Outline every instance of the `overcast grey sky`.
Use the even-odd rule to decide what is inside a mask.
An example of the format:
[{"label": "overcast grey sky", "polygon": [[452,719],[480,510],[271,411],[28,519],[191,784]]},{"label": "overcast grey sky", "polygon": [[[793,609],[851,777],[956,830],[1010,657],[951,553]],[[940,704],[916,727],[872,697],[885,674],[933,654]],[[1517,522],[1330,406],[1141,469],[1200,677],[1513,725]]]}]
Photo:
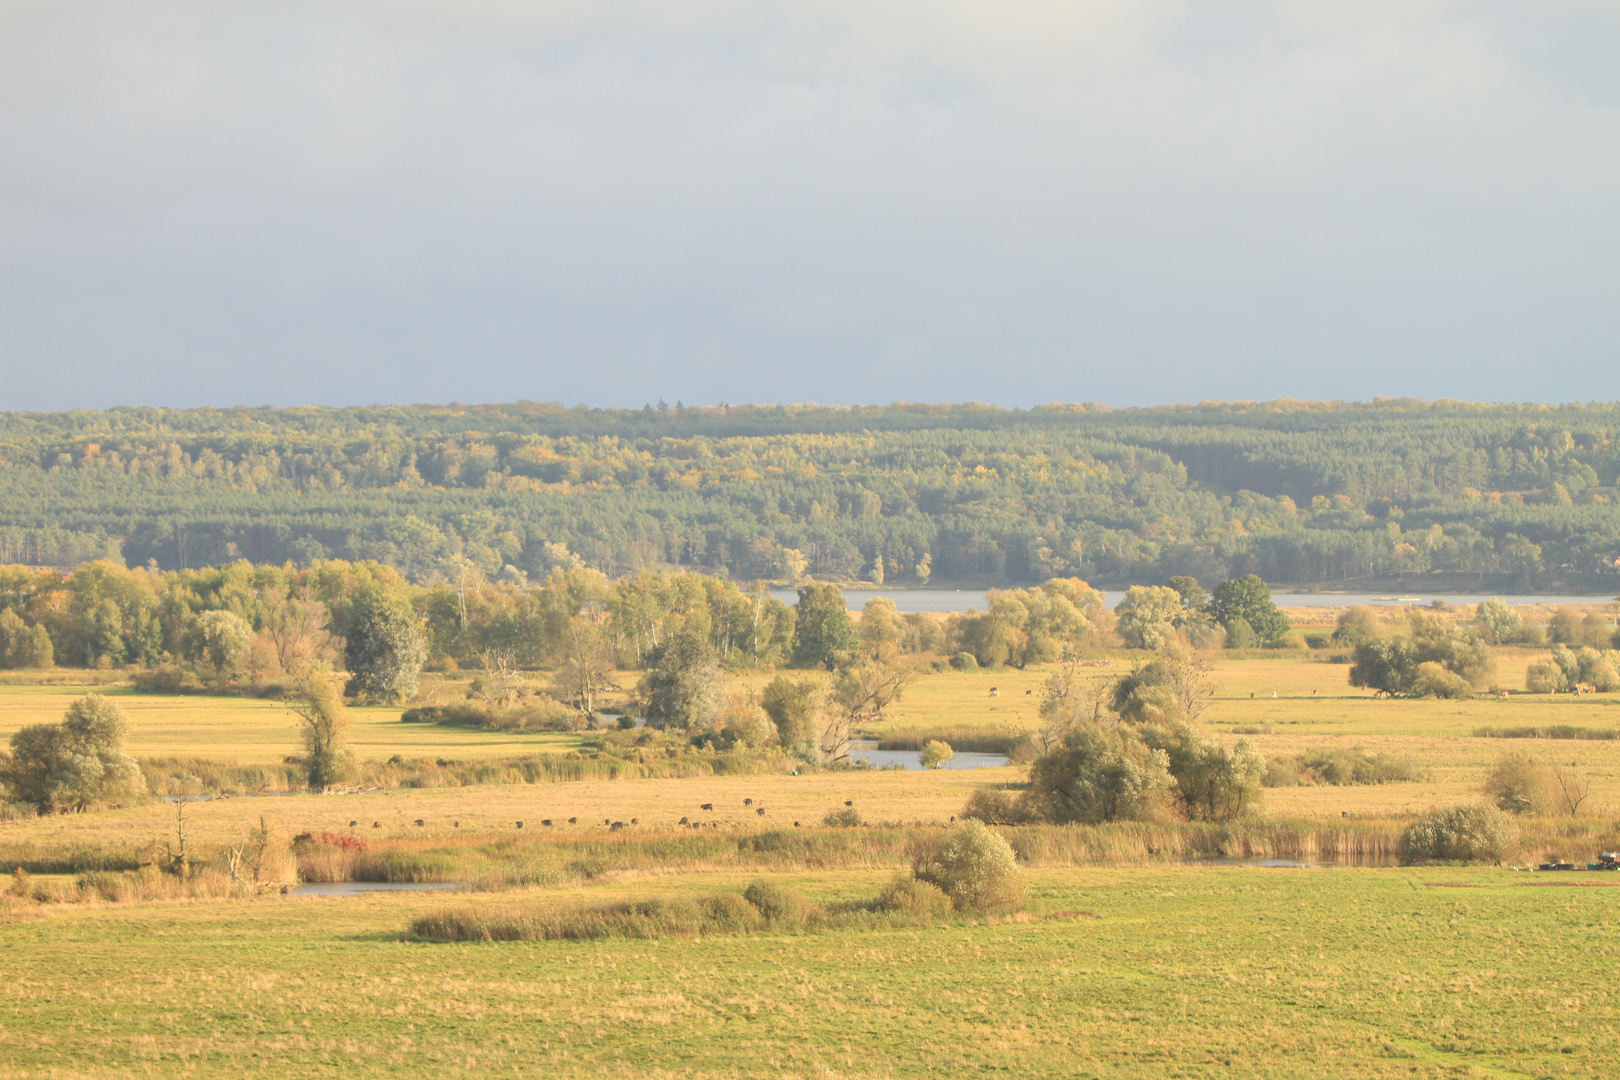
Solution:
[{"label": "overcast grey sky", "polygon": [[1418,396],[1555,401],[1620,398],[1620,9],[1615,2],[1464,3],[956,2],[945,0],[668,1],[564,4],[510,0],[252,0],[203,2],[0,0],[0,410],[128,405],[335,404],[532,399],[637,406],[645,402],[979,400],[1015,405],[1070,399],[1129,405],[1217,398]]}]

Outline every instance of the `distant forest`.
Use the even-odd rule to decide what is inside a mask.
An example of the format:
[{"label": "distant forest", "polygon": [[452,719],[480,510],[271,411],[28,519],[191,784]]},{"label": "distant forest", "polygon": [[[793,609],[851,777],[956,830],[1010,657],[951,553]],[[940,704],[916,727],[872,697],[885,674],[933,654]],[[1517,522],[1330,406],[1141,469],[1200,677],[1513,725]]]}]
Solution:
[{"label": "distant forest", "polygon": [[644,569],[687,568],[749,580],[814,576],[904,584],[1024,584],[1067,575],[1110,586],[1190,574],[1207,584],[1253,572],[1272,582],[1329,586],[1436,573],[1491,588],[1615,590],[1620,580],[1620,405],[1495,405],[1379,399],[1369,403],[1261,402],[1127,409],[1081,404],[1011,410],[979,405],[649,407],[625,411],[543,404],[275,409],[153,409],[0,414],[0,562],[62,567],[101,557],[170,570],[233,562],[309,565],[319,559],[380,560],[418,583],[446,579],[469,561],[488,574],[520,579],[579,564],[619,577]]}]

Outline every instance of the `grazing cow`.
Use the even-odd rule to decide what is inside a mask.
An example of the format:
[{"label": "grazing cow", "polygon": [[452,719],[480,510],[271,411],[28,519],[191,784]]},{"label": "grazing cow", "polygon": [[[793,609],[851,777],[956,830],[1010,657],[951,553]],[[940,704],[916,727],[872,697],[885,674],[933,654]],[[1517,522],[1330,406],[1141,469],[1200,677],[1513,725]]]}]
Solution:
[{"label": "grazing cow", "polygon": [[745,807],[753,804],[753,798],[745,798],[744,801]]},{"label": "grazing cow", "polygon": [[349,827],[353,828],[357,826],[357,821],[352,819],[349,823]]},{"label": "grazing cow", "polygon": [[612,818],[608,818],[604,820],[604,825],[612,825]]},{"label": "grazing cow", "polygon": [[420,827],[425,825],[425,819],[415,819],[415,825]]},{"label": "grazing cow", "polygon": [[381,828],[381,824],[380,821],[374,821],[373,826],[374,829]]},{"label": "grazing cow", "polygon": [[542,819],[541,826],[547,827],[551,827],[553,823],[552,819]]},{"label": "grazing cow", "polygon": [[796,820],[792,823],[795,828],[800,828],[800,822]]},{"label": "grazing cow", "polygon": [[847,807],[853,807],[853,800],[846,800],[843,804]]},{"label": "grazing cow", "polygon": [[677,824],[684,826],[689,824],[689,820],[687,816],[682,816]]},{"label": "grazing cow", "polygon": [[1025,693],[1027,697],[1028,696],[1032,695],[1032,690],[1028,689],[1026,689]]},{"label": "grazing cow", "polygon": [[755,810],[758,816],[764,816],[766,812],[765,808],[760,807]]},{"label": "grazing cow", "polygon": [[459,828],[459,820],[452,822],[453,828]]},{"label": "grazing cow", "polygon": [[633,825],[639,824],[639,819],[636,817],[632,817],[631,822],[632,826]]},{"label": "grazing cow", "polygon": [[995,698],[999,698],[999,687],[991,687],[989,690],[989,696]]},{"label": "grazing cow", "polygon": [[520,829],[524,829],[524,822],[520,820],[516,822],[516,828]]},{"label": "grazing cow", "polygon": [[577,824],[577,817],[570,817],[568,820],[568,824],[573,825]]},{"label": "grazing cow", "polygon": [[714,808],[713,803],[706,803],[700,805],[700,809],[706,811],[712,812]]}]

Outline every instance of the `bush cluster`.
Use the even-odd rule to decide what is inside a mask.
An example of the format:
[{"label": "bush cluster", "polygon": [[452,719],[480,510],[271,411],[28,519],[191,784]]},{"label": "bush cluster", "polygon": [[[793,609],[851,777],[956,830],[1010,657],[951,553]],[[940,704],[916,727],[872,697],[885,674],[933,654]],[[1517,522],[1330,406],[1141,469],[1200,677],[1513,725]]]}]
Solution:
[{"label": "bush cluster", "polygon": [[1402,835],[1401,854],[1402,862],[1408,864],[1443,861],[1469,861],[1502,862],[1518,834],[1517,828],[1506,814],[1495,806],[1480,804],[1460,806],[1432,811],[1406,829]]},{"label": "bush cluster", "polygon": [[1361,748],[1309,750],[1296,756],[1274,758],[1269,762],[1264,783],[1268,787],[1287,787],[1305,785],[1344,786],[1374,785],[1415,780],[1418,775],[1417,770],[1407,761],[1381,754],[1371,755]]}]

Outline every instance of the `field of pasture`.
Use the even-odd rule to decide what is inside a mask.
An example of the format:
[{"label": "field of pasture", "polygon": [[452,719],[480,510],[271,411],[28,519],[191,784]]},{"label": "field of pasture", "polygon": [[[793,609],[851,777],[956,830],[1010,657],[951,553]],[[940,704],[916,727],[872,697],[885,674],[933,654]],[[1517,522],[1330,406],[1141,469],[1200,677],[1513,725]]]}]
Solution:
[{"label": "field of pasture", "polygon": [[[949,834],[974,789],[1021,782],[1023,767],[921,771],[850,769],[439,786],[216,798],[183,808],[196,879],[183,888],[139,868],[177,841],[177,805],[161,801],[111,810],[0,822],[0,860],[26,871],[0,883],[0,1076],[442,1075],[903,1077],[1003,1072],[1021,1076],[1606,1076],[1617,1012],[1611,988],[1619,875],[1520,873],[1506,867],[1212,865],[1207,856],[1276,856],[1386,864],[1413,814],[1479,798],[1479,783],[1508,749],[1577,764],[1593,787],[1581,818],[1528,822],[1513,861],[1580,860],[1620,843],[1620,741],[1476,738],[1476,729],[1553,726],[1620,732],[1620,694],[1487,696],[1464,701],[1382,699],[1348,686],[1346,665],[1300,650],[1213,657],[1204,725],[1221,740],[1251,739],[1269,758],[1353,747],[1409,763],[1413,779],[1368,787],[1271,787],[1262,817],[1239,826],[1022,827],[1005,831],[1025,864],[1028,909],[1006,916],[950,915],[916,925],[637,940],[434,943],[412,936],[414,920],[445,908],[535,908],[740,891],[761,875],[826,905],[871,896],[908,867],[918,844]],[[127,710],[135,756],[273,766],[300,749],[295,714],[272,699],[142,695],[102,674],[0,682],[0,739],[24,724],[56,720],[73,698],[94,687]],[[1046,669],[926,673],[864,735],[905,741],[943,732],[1035,731]],[[360,758],[485,761],[588,750],[586,734],[508,734],[399,722],[399,709],[355,709],[350,740]],[[263,889],[230,884],[221,860],[265,825],[278,854]],[[280,891],[300,879],[460,886],[451,890],[319,896]],[[1517,688],[1533,652],[1501,650],[1498,683]],[[1137,657],[1120,651],[1093,661],[1098,680],[1126,672]],[[350,848],[287,846],[305,832],[351,838]],[[851,808],[864,825],[832,828],[823,818]],[[445,679],[434,689],[451,699],[464,684]],[[748,676],[733,686],[756,691],[769,676]]]},{"label": "field of pasture", "polygon": [[[8,978],[0,982],[0,1076],[459,1076],[908,1077],[991,1073],[1024,1076],[1513,1077],[1610,1075],[1617,1012],[1611,974],[1619,946],[1610,889],[1563,887],[1500,869],[1280,869],[1181,866],[1028,871],[1029,909],[1012,919],[946,918],[919,928],[666,939],[438,944],[412,941],[405,927],[447,902],[443,895],[415,893],[353,897],[272,896],[244,902],[85,906],[0,925]],[[749,875],[717,872],[600,883],[521,902],[742,889]],[[882,870],[781,873],[775,878],[822,902],[872,892]],[[511,904],[511,896],[472,896],[457,904]]]}]

